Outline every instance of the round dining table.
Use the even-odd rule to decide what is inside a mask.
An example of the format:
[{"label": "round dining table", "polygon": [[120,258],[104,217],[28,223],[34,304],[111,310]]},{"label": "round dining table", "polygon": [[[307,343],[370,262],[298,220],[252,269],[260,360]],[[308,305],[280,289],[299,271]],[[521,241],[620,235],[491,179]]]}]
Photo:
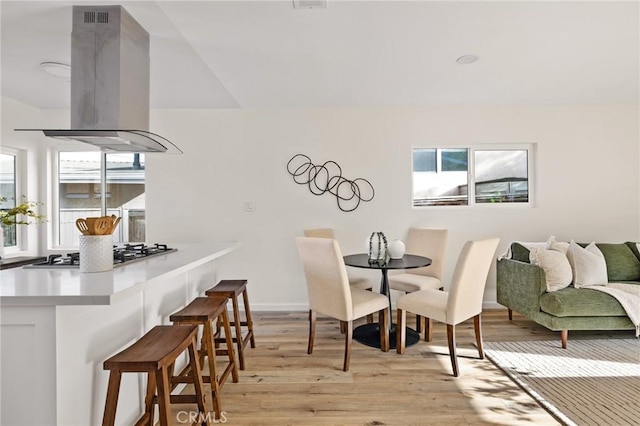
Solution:
[{"label": "round dining table", "polygon": [[[406,254],[401,259],[388,259],[384,261],[369,261],[369,255],[363,254],[344,255],[344,263],[348,266],[365,269],[380,270],[382,275],[380,289],[380,293],[388,297],[389,303],[389,338],[390,348],[396,348],[396,326],[393,322],[388,275],[388,270],[401,270],[414,269],[429,266],[433,262],[430,258],[418,255]],[[380,328],[379,323],[369,323],[360,326],[354,329],[353,336],[354,340],[358,341],[368,346],[381,348],[380,335]],[[406,345],[409,346],[416,344],[420,340],[419,332],[407,327],[406,330]]]}]

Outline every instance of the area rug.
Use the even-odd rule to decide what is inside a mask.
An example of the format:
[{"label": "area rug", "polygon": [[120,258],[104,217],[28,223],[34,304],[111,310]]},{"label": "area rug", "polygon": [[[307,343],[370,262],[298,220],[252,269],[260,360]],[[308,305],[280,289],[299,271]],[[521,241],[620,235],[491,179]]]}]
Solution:
[{"label": "area rug", "polygon": [[494,342],[485,342],[485,355],[496,365],[563,424],[580,426],[587,425],[638,425],[640,417],[640,339],[609,339],[607,340],[569,340],[567,349],[562,349],[558,341]]}]

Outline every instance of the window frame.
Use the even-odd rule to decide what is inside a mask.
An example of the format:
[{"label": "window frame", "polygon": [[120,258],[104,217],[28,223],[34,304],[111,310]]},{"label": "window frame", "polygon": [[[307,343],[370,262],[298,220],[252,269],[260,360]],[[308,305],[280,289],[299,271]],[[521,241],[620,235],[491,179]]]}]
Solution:
[{"label": "window frame", "polygon": [[[412,145],[410,155],[411,191],[410,201],[412,209],[423,209],[427,208],[446,209],[460,209],[469,208],[473,209],[484,208],[531,208],[535,207],[535,173],[537,143],[493,143],[491,144],[460,144],[440,145],[434,144]],[[468,201],[466,205],[432,205],[414,206],[414,187],[413,152],[418,149],[450,150],[453,149],[467,149],[468,162],[467,179],[467,192]],[[527,166],[528,202],[476,203],[475,160],[475,151],[489,151],[493,150],[498,151],[519,150],[523,150],[527,152]],[[441,155],[436,153],[437,172],[441,171]]]},{"label": "window frame", "polygon": [[[105,153],[98,149],[94,149],[77,146],[78,147],[63,147],[54,147],[49,150],[49,157],[47,161],[50,168],[50,176],[51,182],[49,186],[51,195],[50,203],[51,207],[50,215],[51,225],[50,235],[51,241],[49,245],[51,249],[60,250],[73,250],[77,251],[78,246],[60,245],[60,235],[61,231],[60,226],[60,172],[59,168],[60,153],[67,152],[75,153],[86,152],[99,152],[101,160],[101,209],[105,209],[108,211],[106,198],[107,172],[106,155],[111,154],[118,154],[118,152],[113,153],[109,152]],[[119,226],[128,229],[128,225],[124,217]],[[145,172],[145,188],[146,186],[146,170]]]},{"label": "window frame", "polygon": [[[15,161],[14,168],[16,205],[19,204],[27,193],[27,154],[25,150],[4,146],[0,146],[0,153],[7,155],[11,155],[15,157]],[[12,246],[4,247],[4,251],[5,255],[14,255],[23,253],[28,251],[28,230],[28,226],[16,226],[16,245]]]}]

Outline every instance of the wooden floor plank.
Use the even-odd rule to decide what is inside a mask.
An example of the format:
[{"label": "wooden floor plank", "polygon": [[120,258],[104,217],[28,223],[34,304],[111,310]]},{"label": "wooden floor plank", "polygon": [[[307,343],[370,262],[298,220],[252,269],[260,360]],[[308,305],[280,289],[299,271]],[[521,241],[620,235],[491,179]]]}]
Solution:
[{"label": "wooden floor plank", "polygon": [[[225,424],[237,425],[558,425],[557,421],[489,361],[478,359],[472,321],[468,321],[456,327],[460,371],[461,377],[452,377],[445,328],[444,324],[435,323],[432,343],[421,341],[400,356],[393,350],[387,353],[353,342],[350,372],[342,372],[344,336],[340,334],[338,321],[318,317],[314,353],[306,354],[308,326],[307,313],[254,312],[253,316],[257,348],[247,348],[245,354],[246,370],[240,372],[240,383],[227,383],[221,392]],[[513,322],[508,320],[506,310],[483,312],[483,334],[486,341],[550,340],[559,342],[559,333],[552,332],[515,313]],[[590,337],[615,335],[616,332],[587,332]],[[172,407],[175,413],[189,411],[191,406]],[[415,324],[414,319],[408,314],[408,324]]]}]

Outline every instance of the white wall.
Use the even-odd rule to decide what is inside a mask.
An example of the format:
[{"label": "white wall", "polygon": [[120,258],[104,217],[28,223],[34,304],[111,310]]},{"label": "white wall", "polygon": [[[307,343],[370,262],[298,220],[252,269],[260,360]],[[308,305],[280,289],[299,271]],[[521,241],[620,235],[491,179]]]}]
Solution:
[{"label": "white wall", "polygon": [[[219,268],[223,278],[244,277],[250,280],[251,300],[255,310],[306,309],[306,286],[293,239],[307,227],[333,227],[345,253],[364,252],[364,242],[371,231],[383,231],[390,238],[404,238],[410,226],[446,227],[450,230],[444,278],[449,280],[459,251],[465,240],[496,235],[502,239],[498,252],[503,252],[511,241],[545,240],[551,234],[562,240],[617,242],[640,239],[640,122],[638,104],[547,107],[451,107],[289,110],[152,110],[151,130],[172,140],[184,151],[184,155],[147,155],[148,242],[194,242],[216,240],[240,240],[244,247],[226,258]],[[494,207],[417,209],[411,208],[411,147],[426,144],[454,145],[479,143],[537,143],[536,207],[531,209]],[[376,198],[350,213],[341,212],[330,195],[313,196],[307,188],[295,184],[286,170],[287,161],[297,153],[306,154],[317,163],[334,159],[348,179],[366,178],[375,186]],[[50,126],[66,126],[67,115],[57,111],[44,111],[42,120]],[[485,295],[485,306],[495,306],[495,274],[492,270]],[[3,103],[3,142],[17,125],[6,123],[7,107],[17,108],[14,102]],[[243,212],[243,200],[253,200],[256,212]],[[56,142],[44,139],[45,146]],[[35,127],[30,121],[21,125]]]},{"label": "white wall", "polygon": [[[362,252],[369,232],[382,230],[389,238],[404,238],[409,226],[446,227],[450,232],[444,278],[449,279],[458,253],[465,240],[495,235],[502,239],[498,252],[504,251],[510,241],[545,240],[551,234],[562,240],[617,242],[640,239],[639,117],[637,105],[599,105],[591,106],[539,107],[506,107],[279,110],[234,112],[222,111],[166,110],[152,112],[152,129],[179,144],[185,153],[181,156],[148,156],[148,234],[150,241],[192,241],[234,239],[242,241],[245,247],[227,259],[221,267],[222,276],[249,278],[253,309],[306,309],[306,287],[293,241],[305,227],[333,226],[345,253]],[[537,143],[536,208],[478,208],[411,209],[411,146],[435,143],[445,145],[485,143]],[[313,196],[306,187],[294,184],[286,169],[287,160],[297,153],[307,154],[314,162],[337,161],[347,178],[363,177],[371,181],[376,191],[375,199],[351,213],[340,212],[330,195]],[[485,296],[485,306],[495,306],[495,274],[492,270]],[[242,200],[254,200],[256,212],[243,212]]]}]

